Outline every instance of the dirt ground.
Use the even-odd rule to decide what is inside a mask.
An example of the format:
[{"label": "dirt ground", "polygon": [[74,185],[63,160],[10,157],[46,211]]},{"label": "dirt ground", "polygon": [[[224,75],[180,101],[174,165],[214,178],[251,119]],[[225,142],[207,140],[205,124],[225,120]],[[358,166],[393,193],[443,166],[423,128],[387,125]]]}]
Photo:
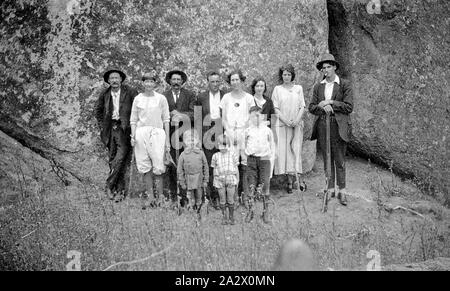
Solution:
[{"label": "dirt ground", "polygon": [[[119,270],[271,270],[281,245],[291,238],[301,239],[310,246],[317,262],[317,270],[328,270],[396,269],[393,265],[413,264],[438,258],[450,258],[450,212],[431,197],[424,195],[409,181],[404,181],[390,172],[360,159],[348,158],[347,163],[348,206],[344,207],[335,198],[330,201],[327,214],[321,212],[322,200],[316,195],[323,190],[325,183],[322,160],[318,159],[313,170],[302,178],[308,186],[307,191],[288,194],[282,189],[272,189],[271,193],[274,203],[271,209],[272,225],[263,224],[259,215],[262,211],[261,203],[257,203],[255,219],[249,223],[243,222],[247,211],[242,205],[236,212],[236,226],[221,225],[221,211],[203,209],[201,222],[197,221],[194,213],[186,212],[180,215],[168,208],[142,210],[140,199],[134,198],[117,203],[107,200],[100,186],[75,184],[68,186],[56,186],[39,182],[38,190],[31,184],[22,184],[17,190],[28,194],[20,196],[15,204],[0,205],[0,250],[0,263],[4,269],[17,270],[63,270],[67,266],[67,250],[79,250],[83,255],[83,270],[101,270],[120,262],[140,261],[139,263],[115,265],[112,269]],[[450,266],[439,263],[440,269],[450,269]],[[445,259],[438,262],[449,262]]]}]

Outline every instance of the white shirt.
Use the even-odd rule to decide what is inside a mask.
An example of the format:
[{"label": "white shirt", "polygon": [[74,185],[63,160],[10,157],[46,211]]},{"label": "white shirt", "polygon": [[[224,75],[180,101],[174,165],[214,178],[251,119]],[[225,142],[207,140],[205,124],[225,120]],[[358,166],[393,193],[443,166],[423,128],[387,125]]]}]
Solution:
[{"label": "white shirt", "polygon": [[121,93],[120,89],[116,92],[111,91],[112,98],[113,104],[113,110],[112,119],[117,120],[121,119],[120,118],[119,111],[120,97],[120,93]]},{"label": "white shirt", "polygon": [[176,94],[173,90],[172,92],[175,105],[177,102],[178,96],[179,98],[180,91]]},{"label": "white shirt", "polygon": [[167,101],[166,97],[160,93],[154,92],[154,96],[152,97],[145,96],[143,93],[138,94],[134,99],[132,107],[130,118],[130,124],[136,124],[138,128],[145,126],[149,126],[163,129],[163,124],[170,121],[169,107]]},{"label": "white shirt", "polygon": [[254,104],[254,100],[253,96],[245,92],[244,91],[242,98],[234,98],[230,93],[226,93],[223,97],[220,103],[220,107],[223,111],[222,119],[224,117],[228,127],[233,128],[245,129],[248,124],[249,114],[249,110]]},{"label": "white shirt", "polygon": [[340,80],[338,76],[336,74],[335,77],[334,81],[330,82],[326,82],[328,81],[325,79],[321,81],[322,84],[326,84],[325,86],[325,90],[324,94],[325,96],[325,100],[331,100],[333,90],[334,86],[334,83],[340,84]]},{"label": "white shirt", "polygon": [[245,133],[246,143],[245,148],[245,152],[247,155],[251,155],[259,157],[271,157],[273,149],[273,134],[271,129],[264,123],[259,126],[260,127],[255,126],[251,126],[246,129]]},{"label": "white shirt", "polygon": [[217,91],[214,95],[210,90],[209,95],[209,99],[210,111],[211,119],[219,119],[220,117],[220,95],[220,91]]}]

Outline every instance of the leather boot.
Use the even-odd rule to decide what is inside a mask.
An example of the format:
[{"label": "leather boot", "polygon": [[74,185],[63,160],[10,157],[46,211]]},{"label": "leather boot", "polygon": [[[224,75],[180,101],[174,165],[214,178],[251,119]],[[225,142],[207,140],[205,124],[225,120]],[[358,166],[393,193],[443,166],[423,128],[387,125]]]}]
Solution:
[{"label": "leather boot", "polygon": [[[150,172],[148,172],[144,174],[144,180],[146,191],[145,189],[145,194],[143,195],[143,199],[141,204],[142,206],[143,211],[144,210],[149,206],[153,207],[154,202],[155,198],[154,199],[153,182],[153,174]],[[150,201],[150,205],[147,205],[147,201]]]},{"label": "leather boot", "polygon": [[269,205],[266,201],[264,204],[264,208],[262,218],[264,223],[267,224],[271,224],[269,213]]},{"label": "leather boot", "polygon": [[227,225],[228,223],[228,216],[227,209],[226,205],[220,205],[220,209],[222,210],[222,216],[223,214],[222,221],[222,225]]},{"label": "leather boot", "polygon": [[156,191],[155,195],[157,199],[158,203],[158,204],[162,204],[164,200],[163,187],[164,185],[163,180],[163,176],[161,175],[154,175],[154,182]]},{"label": "leather boot", "polygon": [[338,195],[337,196],[338,199],[341,205],[346,206],[347,206],[347,199],[345,194],[339,191]]},{"label": "leather boot", "polygon": [[234,214],[234,209],[235,211],[234,204],[230,204],[228,205],[229,213],[229,224],[231,225],[235,225]]}]

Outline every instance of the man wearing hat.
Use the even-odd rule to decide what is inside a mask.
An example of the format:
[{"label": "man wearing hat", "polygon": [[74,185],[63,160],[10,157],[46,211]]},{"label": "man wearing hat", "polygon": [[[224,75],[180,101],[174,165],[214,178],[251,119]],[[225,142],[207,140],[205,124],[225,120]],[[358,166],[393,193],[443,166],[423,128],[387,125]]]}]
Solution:
[{"label": "man wearing hat", "polygon": [[[172,144],[170,153],[175,163],[178,163],[177,159],[182,152],[182,148],[175,148],[176,144],[173,144],[174,139],[179,141],[179,145],[183,144],[180,138],[184,132],[178,132],[178,137],[173,136],[176,128],[181,129],[180,124],[181,122],[183,127],[187,126],[185,123],[190,119],[190,125],[188,125],[189,130],[193,125],[194,106],[196,101],[196,98],[194,93],[184,88],[184,85],[187,80],[187,76],[182,70],[173,70],[166,73],[165,81],[170,85],[170,89],[164,92],[163,94],[166,98],[168,103],[171,119],[170,135]],[[171,193],[171,198],[174,203],[177,199],[177,173],[175,167],[169,167],[167,171],[167,175],[169,183],[169,189]],[[183,192],[181,194],[183,199],[181,200],[182,205],[188,201]]]},{"label": "man wearing hat", "polygon": [[110,171],[106,183],[106,191],[108,198],[112,200],[115,198],[117,203],[125,197],[125,182],[124,175],[127,157],[130,150],[130,117],[132,105],[134,98],[138,93],[135,89],[123,84],[127,76],[122,71],[113,69],[106,72],[103,77],[105,82],[109,84],[108,88],[100,94],[96,107],[96,115],[101,131],[101,139],[109,151],[109,163]]},{"label": "man wearing hat", "polygon": [[[331,193],[331,197],[334,197],[336,192],[340,203],[345,206],[347,202],[345,191],[346,184],[345,169],[345,159],[346,145],[349,140],[350,119],[349,115],[353,110],[353,97],[350,83],[346,80],[339,77],[335,72],[339,68],[339,64],[335,60],[334,56],[326,52],[317,64],[316,68],[324,74],[324,78],[320,83],[315,85],[313,91],[313,97],[309,107],[309,112],[317,116],[313,126],[311,140],[318,139],[318,143],[323,155],[325,172],[327,159],[326,152],[326,114],[330,114],[330,137],[331,159],[331,175],[327,185],[328,189]],[[338,190],[335,189],[335,180],[338,187]]]}]

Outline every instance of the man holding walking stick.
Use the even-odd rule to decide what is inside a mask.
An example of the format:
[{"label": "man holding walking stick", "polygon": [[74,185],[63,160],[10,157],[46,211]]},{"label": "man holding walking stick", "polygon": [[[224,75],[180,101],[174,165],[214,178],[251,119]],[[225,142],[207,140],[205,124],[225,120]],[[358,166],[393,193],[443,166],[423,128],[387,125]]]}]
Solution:
[{"label": "man holding walking stick", "polygon": [[[184,131],[191,129],[193,121],[194,107],[196,98],[194,93],[184,88],[187,78],[186,73],[180,70],[173,70],[166,73],[165,81],[170,85],[170,89],[169,89],[163,93],[167,100],[170,114],[170,137],[171,145],[170,154],[176,165],[178,164],[178,159],[182,151],[180,138],[183,134]],[[178,196],[182,195],[181,206],[185,205],[187,201],[186,194],[179,186],[177,182],[177,171],[176,167],[170,166],[167,170],[167,176],[169,183],[169,188],[172,204],[178,204]]]},{"label": "man holding walking stick", "polygon": [[[317,69],[324,74],[324,79],[318,84],[316,84],[313,90],[313,97],[308,109],[313,114],[317,116],[313,126],[311,140],[318,139],[318,143],[323,156],[325,172],[327,173],[327,184],[326,195],[329,193],[332,199],[337,194],[340,203],[345,206],[347,205],[345,167],[345,159],[346,145],[349,140],[350,120],[349,115],[353,110],[353,97],[351,87],[349,81],[341,78],[334,72],[339,68],[339,64],[335,60],[333,54],[325,53],[316,65]],[[327,119],[329,119],[329,151],[327,151]],[[336,190],[335,183],[338,185]]]}]

